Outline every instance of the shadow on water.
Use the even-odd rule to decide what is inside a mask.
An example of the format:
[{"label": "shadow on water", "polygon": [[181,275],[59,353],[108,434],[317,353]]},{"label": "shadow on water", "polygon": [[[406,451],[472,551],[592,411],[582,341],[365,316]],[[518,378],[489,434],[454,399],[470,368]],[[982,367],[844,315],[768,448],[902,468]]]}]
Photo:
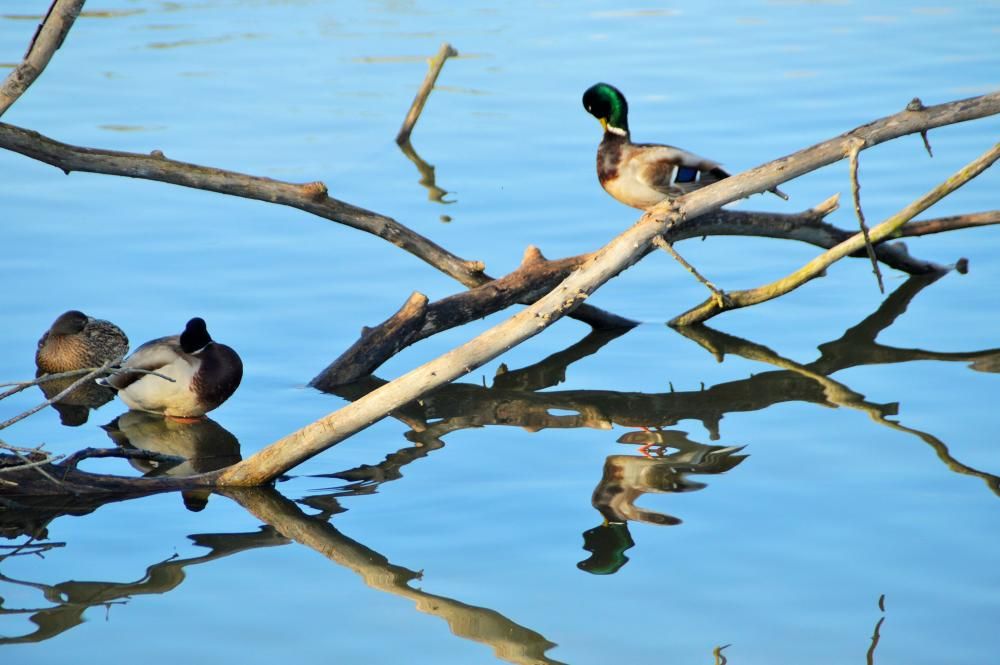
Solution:
[{"label": "shadow on water", "polygon": [[[694,391],[673,391],[656,394],[594,390],[548,390],[564,381],[571,364],[595,353],[625,331],[592,332],[580,341],[534,365],[512,370],[502,365],[491,387],[455,382],[391,414],[409,428],[404,437],[412,443],[375,464],[321,476],[348,482],[295,503],[271,488],[226,493],[264,523],[260,532],[190,536],[195,543],[211,549],[205,556],[156,562],[138,582],[76,582],[48,585],[0,576],[3,583],[38,589],[52,607],[16,609],[0,607],[0,615],[28,614],[39,629],[23,636],[4,638],[0,643],[41,641],[79,624],[87,608],[124,603],[133,595],[171,591],[184,580],[184,567],[211,561],[252,548],[298,542],[356,573],[372,588],[412,600],[418,610],[444,619],[455,635],[489,645],[500,659],[517,663],[556,663],[544,655],[555,643],[495,611],[409,587],[422,574],[390,563],[387,557],[337,531],[329,519],[343,510],[337,498],[375,493],[381,484],[403,478],[402,468],[446,446],[442,438],[454,431],[487,426],[514,426],[531,430],[583,427],[608,430],[614,425],[637,428],[617,439],[622,444],[640,446],[639,453],[609,455],[591,499],[602,523],[584,533],[584,549],[591,555],[577,567],[592,574],[613,574],[629,561],[624,552],[635,545],[628,530],[629,521],[668,526],[682,523],[678,517],[637,507],[635,502],[646,493],[681,493],[704,489],[704,477],[730,472],[746,458],[742,446],[700,443],[672,427],[685,418],[703,422],[712,441],[720,439],[720,422],[726,413],[756,411],[791,401],[861,410],[879,425],[909,434],[929,445],[950,470],[982,479],[993,493],[1000,495],[1000,478],[957,461],[940,439],[891,419],[898,411],[898,403],[873,403],[830,375],[851,367],[923,360],[966,362],[976,371],[998,371],[1000,349],[950,353],[885,346],[875,340],[903,313],[914,297],[937,277],[911,277],[884,301],[878,310],[831,342],[819,345],[820,357],[811,363],[796,363],[761,345],[701,326],[679,331],[721,360],[729,353],[777,368],[772,371]],[[143,414],[125,413],[105,428],[118,445],[151,449],[187,460],[176,464],[135,463],[146,474],[181,473],[225,466],[240,457],[237,439],[208,418],[197,428]],[[27,542],[4,548],[0,563],[13,556],[43,553],[62,544],[47,542],[46,524],[62,515],[85,515],[103,504],[128,497],[18,500],[0,513],[0,533],[10,539],[28,535]],[[351,401],[386,383],[375,376],[338,389],[337,394]],[[302,505],[319,512],[307,515]],[[720,647],[713,653],[724,660]]]}]

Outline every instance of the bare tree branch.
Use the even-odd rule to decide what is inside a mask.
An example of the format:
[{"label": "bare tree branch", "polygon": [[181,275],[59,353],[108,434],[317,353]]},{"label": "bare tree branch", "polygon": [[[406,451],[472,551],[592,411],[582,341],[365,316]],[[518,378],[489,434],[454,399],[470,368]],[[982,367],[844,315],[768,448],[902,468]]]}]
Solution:
[{"label": "bare tree branch", "polygon": [[[516,302],[524,302],[544,294],[548,288],[582,264],[590,255],[586,254],[555,261],[546,260],[534,247],[529,247],[520,267],[507,275],[483,286],[431,303],[422,294],[414,293],[401,308],[387,320],[371,328],[363,328],[360,339],[309,382],[312,387],[326,391],[368,375],[404,348],[433,335],[494,313]],[[832,197],[815,208],[795,215],[719,210],[708,213],[690,223],[665,232],[664,237],[673,241],[713,235],[752,235],[801,241],[829,250],[855,234],[822,221],[822,216],[836,208],[836,197]],[[882,243],[875,246],[876,257],[887,265],[911,274],[932,274],[947,271],[947,267],[910,257],[903,243]],[[984,214],[951,219],[956,224],[1000,222],[1000,215]],[[925,229],[936,228],[936,220],[927,220]],[[867,255],[859,250],[849,256],[863,258]]]},{"label": "bare tree branch", "polygon": [[936,233],[981,226],[994,225],[1000,223],[1000,210],[937,218],[930,220],[909,222],[898,231],[895,237],[921,236]]},{"label": "bare tree branch", "polygon": [[[464,260],[391,218],[352,205],[328,196],[326,186],[320,182],[296,184],[168,159],[158,150],[149,155],[93,149],[60,143],[35,132],[0,122],[0,148],[5,148],[59,168],[66,172],[79,171],[146,179],[293,207],[374,235],[396,245],[468,287],[472,288],[491,281],[482,262]],[[630,326],[636,322],[590,307],[579,313],[579,319],[595,327]]]},{"label": "bare tree branch", "polygon": [[863,146],[863,141],[859,141],[851,147],[849,155],[849,166],[852,195],[855,210],[864,241],[864,248],[870,260],[880,293],[885,292],[883,279],[869,234],[869,229],[860,203],[860,184],[858,175],[860,150]]},{"label": "bare tree branch", "polygon": [[116,361],[108,361],[100,367],[91,370],[58,393],[44,402],[20,414],[0,423],[0,430],[4,429],[17,422],[35,413],[67,396],[74,390],[88,381],[93,380],[100,375],[107,372],[108,370]]},{"label": "bare tree branch", "polygon": [[23,60],[8,76],[0,87],[0,117],[4,114],[31,85],[45,69],[54,53],[60,47],[83,7],[85,0],[54,0],[36,32]]}]

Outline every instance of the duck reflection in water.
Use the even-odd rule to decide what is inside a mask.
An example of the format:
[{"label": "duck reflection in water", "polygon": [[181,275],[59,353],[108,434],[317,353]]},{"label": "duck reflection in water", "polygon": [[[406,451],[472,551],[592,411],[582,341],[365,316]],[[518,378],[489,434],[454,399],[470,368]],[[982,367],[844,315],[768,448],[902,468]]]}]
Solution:
[{"label": "duck reflection in water", "polygon": [[671,430],[645,430],[626,433],[618,439],[618,443],[637,444],[654,453],[641,456],[629,455],[611,455],[606,458],[602,477],[592,496],[592,504],[604,518],[602,524],[584,532],[584,549],[591,552],[591,557],[577,564],[580,569],[593,574],[613,574],[628,562],[624,552],[635,545],[627,528],[630,521],[665,526],[679,525],[682,521],[674,516],[637,507],[634,502],[647,493],[680,493],[703,489],[707,484],[688,479],[688,474],[719,474],[731,470],[748,456],[739,454],[743,446],[727,447],[702,444],[688,440],[686,432]]},{"label": "duck reflection in water", "polygon": [[[93,382],[85,382],[50,406],[57,411],[60,417],[61,424],[68,427],[76,427],[87,423],[90,411],[98,408],[115,398],[115,391]],[[52,399],[79,379],[79,375],[41,382],[38,386],[47,400]]]},{"label": "duck reflection in water", "polygon": [[[103,427],[114,443],[120,447],[146,450],[176,457],[178,461],[174,464],[149,460],[131,459],[129,464],[147,476],[159,476],[164,475],[181,477],[209,472],[229,466],[241,460],[240,445],[235,436],[206,415],[196,420],[184,421],[142,411],[128,411]],[[211,491],[207,489],[185,490],[182,495],[186,508],[193,511],[200,511],[205,507]]]}]

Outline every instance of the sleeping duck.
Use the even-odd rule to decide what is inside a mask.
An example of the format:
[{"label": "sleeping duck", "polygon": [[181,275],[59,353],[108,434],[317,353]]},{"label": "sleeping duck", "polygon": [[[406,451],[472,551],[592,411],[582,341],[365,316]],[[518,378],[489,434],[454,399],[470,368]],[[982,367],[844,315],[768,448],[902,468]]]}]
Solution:
[{"label": "sleeping duck", "polygon": [[[118,390],[119,397],[132,409],[151,412],[181,418],[197,418],[218,407],[235,392],[241,381],[243,372],[242,362],[236,352],[228,346],[213,341],[202,318],[192,318],[181,334],[152,340],[140,346],[125,361],[120,370],[105,380],[108,385]],[[143,370],[169,377],[172,381],[148,373],[128,371],[133,369]]]},{"label": "sleeping duck", "polygon": [[79,310],[70,310],[60,315],[38,341],[35,359],[39,374],[64,372],[80,369],[98,367],[109,361],[116,363],[121,360],[128,351],[129,343],[128,338],[122,330],[109,321],[91,318]]},{"label": "sleeping duck", "polygon": [[[605,83],[596,83],[584,93],[582,101],[585,109],[600,121],[605,133],[597,151],[597,172],[602,187],[613,197],[626,205],[645,210],[667,199],[672,199],[730,176],[730,174],[713,161],[669,145],[631,143],[628,125],[628,107],[625,97],[617,88]],[[785,199],[789,198],[776,188],[770,191]]]}]

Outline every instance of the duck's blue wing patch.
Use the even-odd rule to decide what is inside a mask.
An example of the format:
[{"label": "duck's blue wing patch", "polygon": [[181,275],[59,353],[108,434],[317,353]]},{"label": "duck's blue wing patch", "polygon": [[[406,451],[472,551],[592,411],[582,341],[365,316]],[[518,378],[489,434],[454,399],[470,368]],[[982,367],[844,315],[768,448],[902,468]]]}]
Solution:
[{"label": "duck's blue wing patch", "polygon": [[696,168],[685,166],[678,166],[675,182],[680,183],[688,183],[695,182],[698,171]]}]

